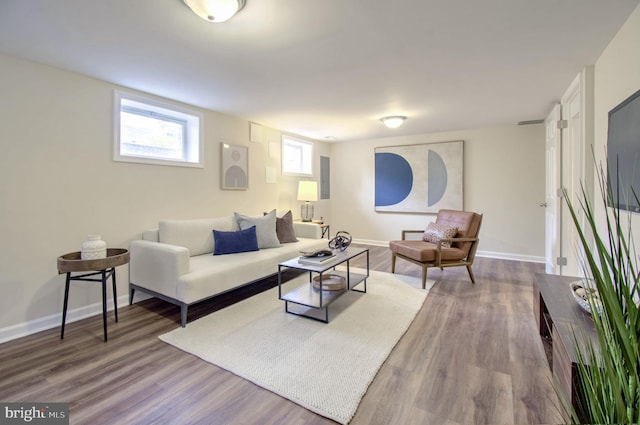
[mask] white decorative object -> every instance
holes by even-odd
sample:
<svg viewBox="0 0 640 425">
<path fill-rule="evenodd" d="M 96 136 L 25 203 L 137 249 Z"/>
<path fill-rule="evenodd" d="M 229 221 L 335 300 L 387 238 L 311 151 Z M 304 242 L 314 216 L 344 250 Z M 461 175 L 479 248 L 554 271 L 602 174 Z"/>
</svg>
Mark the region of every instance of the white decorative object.
<svg viewBox="0 0 640 425">
<path fill-rule="evenodd" d="M 102 240 L 100 235 L 88 235 L 87 240 L 83 243 L 81 251 L 81 259 L 85 260 L 98 259 L 106 258 L 107 248 L 106 242 Z"/>
</svg>

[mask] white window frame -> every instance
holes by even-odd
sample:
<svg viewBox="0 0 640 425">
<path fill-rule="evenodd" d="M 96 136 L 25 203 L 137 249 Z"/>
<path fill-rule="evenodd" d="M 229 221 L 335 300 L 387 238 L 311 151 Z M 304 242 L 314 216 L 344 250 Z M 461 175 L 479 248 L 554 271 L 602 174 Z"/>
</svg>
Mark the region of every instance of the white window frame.
<svg viewBox="0 0 640 425">
<path fill-rule="evenodd" d="M 159 165 L 204 168 L 204 139 L 203 135 L 204 123 L 204 115 L 199 111 L 168 101 L 162 101 L 146 96 L 115 90 L 114 95 L 114 132 L 113 161 Z M 184 158 L 180 160 L 143 155 L 134 155 L 121 153 L 120 143 L 121 135 L 120 120 L 122 107 L 135 109 L 152 116 L 156 115 L 171 120 L 185 123 L 184 130 L 186 134 L 184 141 L 185 145 Z"/>
<path fill-rule="evenodd" d="M 303 140 L 283 134 L 281 142 L 281 157 L 282 175 L 308 176 L 313 176 L 313 149 L 314 145 L 313 142 Z M 291 151 L 297 147 L 300 152 L 296 155 Z"/>
</svg>

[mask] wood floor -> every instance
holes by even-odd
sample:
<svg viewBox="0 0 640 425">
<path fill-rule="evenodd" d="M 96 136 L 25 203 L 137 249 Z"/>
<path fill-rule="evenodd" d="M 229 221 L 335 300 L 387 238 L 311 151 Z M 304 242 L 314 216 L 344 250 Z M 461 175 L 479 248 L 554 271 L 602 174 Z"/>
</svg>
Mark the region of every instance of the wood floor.
<svg viewBox="0 0 640 425">
<path fill-rule="evenodd" d="M 543 346 L 538 337 L 532 309 L 532 283 L 535 273 L 545 271 L 540 264 L 482 258 L 476 258 L 474 269 L 477 284 L 472 285 L 464 268 L 429 269 L 429 278 L 438 280 L 413 323 L 380 370 L 361 403 L 351 424 L 552 424 L 561 422 Z M 65 340 L 59 340 L 59 329 L 49 330 L 0 345 L 0 400 L 4 402 L 70 402 L 70 424 L 330 424 L 334 423 L 272 393 L 160 341 L 157 336 L 179 326 L 179 307 L 154 299 L 119 308 L 119 323 L 113 323 L 113 312 L 109 316 L 109 342 L 103 343 L 101 315 L 66 325 Z M 246 290 L 199 304 L 189 310 L 189 322 L 219 309 L 248 294 Z M 371 269 L 390 272 L 390 256 L 387 248 L 371 247 Z M 419 267 L 398 260 L 397 273 L 419 276 Z M 253 292 L 275 285 L 273 279 L 254 287 Z"/>
</svg>

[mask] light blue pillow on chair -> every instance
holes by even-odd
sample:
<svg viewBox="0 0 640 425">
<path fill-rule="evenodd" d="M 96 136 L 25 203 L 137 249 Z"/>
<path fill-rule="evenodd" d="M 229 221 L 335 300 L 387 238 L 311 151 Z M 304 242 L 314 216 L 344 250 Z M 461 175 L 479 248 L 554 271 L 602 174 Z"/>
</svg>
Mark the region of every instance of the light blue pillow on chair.
<svg viewBox="0 0 640 425">
<path fill-rule="evenodd" d="M 265 215 L 257 217 L 246 216 L 235 212 L 233 213 L 239 225 L 240 229 L 246 229 L 252 226 L 256 226 L 256 233 L 259 249 L 268 248 L 280 247 L 281 245 L 276 232 L 276 211 L 275 209 Z"/>
</svg>

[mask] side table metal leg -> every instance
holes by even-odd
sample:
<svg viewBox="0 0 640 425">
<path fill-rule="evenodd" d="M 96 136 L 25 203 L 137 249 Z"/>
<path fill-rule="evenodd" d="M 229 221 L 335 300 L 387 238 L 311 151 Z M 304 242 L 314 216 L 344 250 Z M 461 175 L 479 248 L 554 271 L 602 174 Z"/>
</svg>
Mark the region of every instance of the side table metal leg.
<svg viewBox="0 0 640 425">
<path fill-rule="evenodd" d="M 106 289 L 107 283 L 106 270 L 102 270 L 101 272 L 102 278 L 102 290 L 103 312 L 103 320 L 104 338 L 105 343 L 107 340 L 107 306 L 106 302 L 107 296 Z"/>
<path fill-rule="evenodd" d="M 70 272 L 67 272 L 66 276 L 65 291 L 64 299 L 63 304 L 63 308 L 62 321 L 60 338 L 63 339 L 64 337 L 65 326 L 67 309 L 68 305 L 68 299 L 70 283 Z"/>
<path fill-rule="evenodd" d="M 115 268 L 111 268 L 112 284 L 113 298 L 114 306 L 115 322 L 118 322 L 118 313 L 117 298 L 116 273 Z"/>
</svg>

